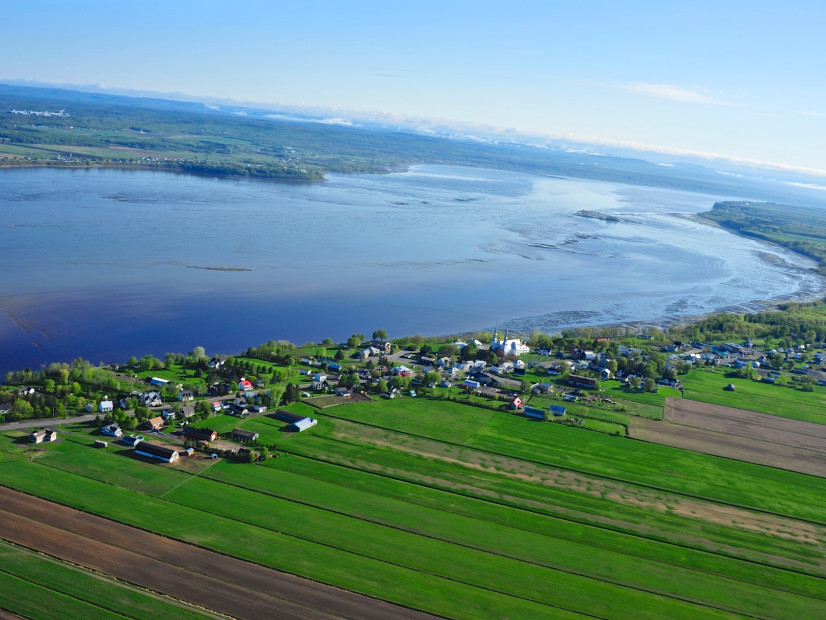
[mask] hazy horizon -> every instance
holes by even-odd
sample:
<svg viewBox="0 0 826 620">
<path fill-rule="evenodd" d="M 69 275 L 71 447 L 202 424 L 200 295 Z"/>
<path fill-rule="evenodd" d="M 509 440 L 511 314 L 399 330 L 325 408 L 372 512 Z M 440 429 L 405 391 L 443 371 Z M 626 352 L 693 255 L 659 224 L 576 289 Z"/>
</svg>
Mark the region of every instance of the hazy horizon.
<svg viewBox="0 0 826 620">
<path fill-rule="evenodd" d="M 103 92 L 142 92 L 263 106 L 314 115 L 341 123 L 376 122 L 424 131 L 441 131 L 590 145 L 706 161 L 826 176 L 826 155 L 820 147 L 826 137 L 826 94 L 819 67 L 823 52 L 819 43 L 826 9 L 817 3 L 705 2 L 666 7 L 648 2 L 586 4 L 526 2 L 515 8 L 489 3 L 418 3 L 413 7 L 361 2 L 356 8 L 325 2 L 290 4 L 244 1 L 229 7 L 190 2 L 121 4 L 93 1 L 71 5 L 44 0 L 10 5 L 0 30 L 11 54 L 0 79 L 98 88 Z"/>
</svg>

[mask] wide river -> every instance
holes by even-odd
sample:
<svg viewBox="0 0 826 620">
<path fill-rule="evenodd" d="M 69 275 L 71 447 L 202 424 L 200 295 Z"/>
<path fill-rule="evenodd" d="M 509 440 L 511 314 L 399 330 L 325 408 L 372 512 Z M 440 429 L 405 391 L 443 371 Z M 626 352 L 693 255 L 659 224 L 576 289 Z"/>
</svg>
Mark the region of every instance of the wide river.
<svg viewBox="0 0 826 620">
<path fill-rule="evenodd" d="M 93 362 L 121 362 L 133 355 L 185 352 L 201 344 L 210 353 L 234 353 L 270 339 L 287 339 L 299 343 L 385 329 L 391 337 L 417 333 L 433 335 L 503 327 L 527 332 L 536 328 L 552 333 L 569 326 L 641 322 L 660 323 L 719 310 L 751 310 L 762 300 L 812 297 L 825 287 L 806 259 L 698 222 L 690 217 L 724 197 L 611 183 L 545 177 L 491 170 L 421 165 L 400 174 L 332 176 L 325 183 L 295 184 L 209 179 L 163 173 L 98 170 L 7 170 L 0 172 L 0 282 L 0 372 L 82 357 Z M 576 215 L 581 209 L 615 217 L 616 222 Z"/>
</svg>

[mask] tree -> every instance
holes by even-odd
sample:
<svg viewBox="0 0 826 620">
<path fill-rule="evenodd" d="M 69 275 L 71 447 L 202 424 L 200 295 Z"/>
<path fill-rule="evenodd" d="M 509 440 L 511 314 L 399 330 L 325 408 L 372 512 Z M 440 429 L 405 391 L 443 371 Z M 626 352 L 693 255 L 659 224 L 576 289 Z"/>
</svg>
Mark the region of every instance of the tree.
<svg viewBox="0 0 826 620">
<path fill-rule="evenodd" d="M 438 372 L 434 371 L 430 371 L 425 374 L 425 383 L 430 386 L 433 386 L 438 384 L 441 378 L 441 376 Z"/>
<path fill-rule="evenodd" d="M 383 394 L 388 392 L 388 387 L 387 383 L 384 379 L 380 379 L 377 385 L 377 391 L 379 394 Z"/>
<path fill-rule="evenodd" d="M 335 353 L 334 358 L 337 361 L 342 361 L 345 357 L 344 351 L 340 349 Z"/>
<path fill-rule="evenodd" d="M 378 329 L 373 332 L 372 336 L 373 340 L 385 340 L 387 339 L 387 335 L 386 331 L 382 329 Z"/>
<path fill-rule="evenodd" d="M 206 359 L 205 348 L 201 346 L 195 346 L 188 356 L 195 360 Z"/>
<path fill-rule="evenodd" d="M 32 417 L 34 413 L 34 408 L 27 400 L 17 398 L 8 413 L 8 419 L 13 420 L 18 420 Z"/>
<path fill-rule="evenodd" d="M 446 344 L 439 347 L 438 352 L 438 357 L 454 357 L 457 353 L 457 346 L 450 344 Z"/>
<path fill-rule="evenodd" d="M 346 344 L 347 348 L 353 348 L 357 347 L 361 345 L 365 338 L 363 334 L 355 333 L 349 337 Z"/>
</svg>

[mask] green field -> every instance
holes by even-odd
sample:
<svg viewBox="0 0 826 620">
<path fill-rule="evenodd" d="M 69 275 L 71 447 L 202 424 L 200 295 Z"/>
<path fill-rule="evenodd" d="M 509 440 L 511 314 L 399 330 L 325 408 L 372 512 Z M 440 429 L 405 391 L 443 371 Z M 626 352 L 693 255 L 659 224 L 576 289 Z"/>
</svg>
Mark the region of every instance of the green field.
<svg viewBox="0 0 826 620">
<path fill-rule="evenodd" d="M 92 437 L 82 432 L 63 434 L 56 444 L 34 449 L 19 442 L 20 433 L 0 434 L 0 484 L 275 568 L 448 617 L 464 618 L 597 616 L 602 617 L 818 617 L 826 605 L 826 480 L 701 455 L 443 400 L 401 398 L 317 411 L 302 403 L 290 407 L 318 418 L 319 425 L 301 434 L 282 434 L 283 423 L 267 416 L 207 420 L 212 427 L 254 429 L 279 446 L 279 457 L 257 465 L 219 461 L 194 471 L 138 459 L 114 444 L 103 450 L 89 448 Z M 620 422 L 622 414 L 594 407 L 605 418 Z M 44 587 L 46 578 L 33 577 L 31 587 Z M 716 515 L 733 510 L 731 519 Z"/>
</svg>

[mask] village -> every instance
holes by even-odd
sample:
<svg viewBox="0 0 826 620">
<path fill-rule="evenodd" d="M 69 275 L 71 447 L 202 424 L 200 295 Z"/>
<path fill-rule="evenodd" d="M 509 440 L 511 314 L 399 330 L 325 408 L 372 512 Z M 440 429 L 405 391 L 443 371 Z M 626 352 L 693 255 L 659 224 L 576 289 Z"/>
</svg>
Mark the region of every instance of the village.
<svg viewBox="0 0 826 620">
<path fill-rule="evenodd" d="M 158 376 L 140 369 L 140 363 L 105 370 L 119 377 L 119 387 L 133 387 L 114 396 L 85 389 L 89 399 L 78 398 L 78 415 L 94 416 L 101 437 L 93 442 L 96 447 L 106 447 L 111 440 L 133 449 L 136 456 L 172 463 L 199 453 L 211 459 L 230 458 L 250 463 L 277 455 L 277 444 L 261 442 L 259 433 L 241 428 L 245 419 L 265 416 L 280 423 L 284 438 L 311 429 L 319 418 L 288 410 L 290 402 L 303 402 L 320 412 L 331 406 L 367 402 L 372 399 L 451 398 L 458 394 L 476 397 L 476 406 L 486 406 L 536 420 L 578 425 L 600 431 L 597 423 L 587 421 L 587 409 L 568 410 L 575 404 L 624 410 L 616 391 L 654 393 L 665 387 L 684 393 L 683 377 L 698 366 L 720 373 L 720 390 L 737 390 L 727 376 L 770 384 L 789 385 L 805 392 L 826 384 L 823 345 L 801 344 L 783 348 L 757 347 L 751 338 L 739 343 L 707 344 L 695 341 L 648 344 L 644 335 L 638 339 L 639 347 L 621 344 L 604 337 L 594 339 L 588 349 L 579 340 L 557 349 L 547 346 L 531 347 L 524 340 L 494 331 L 487 344 L 475 338 L 415 343 L 388 340 L 382 330 L 369 340 L 355 337 L 335 347 L 328 342 L 321 355 L 293 348 L 284 365 L 251 363 L 255 356 L 231 357 L 180 356 L 165 369 L 158 359 Z M 0 409 L 6 423 L 15 420 L 24 403 L 35 402 L 48 390 L 59 393 L 44 371 L 39 385 L 32 382 L 7 391 Z M 35 444 L 57 440 L 57 424 L 32 429 L 28 440 Z M 185 381 L 186 374 L 202 376 L 200 382 Z M 229 418 L 238 420 L 238 426 L 226 427 Z M 221 415 L 217 431 L 210 423 Z"/>
</svg>

